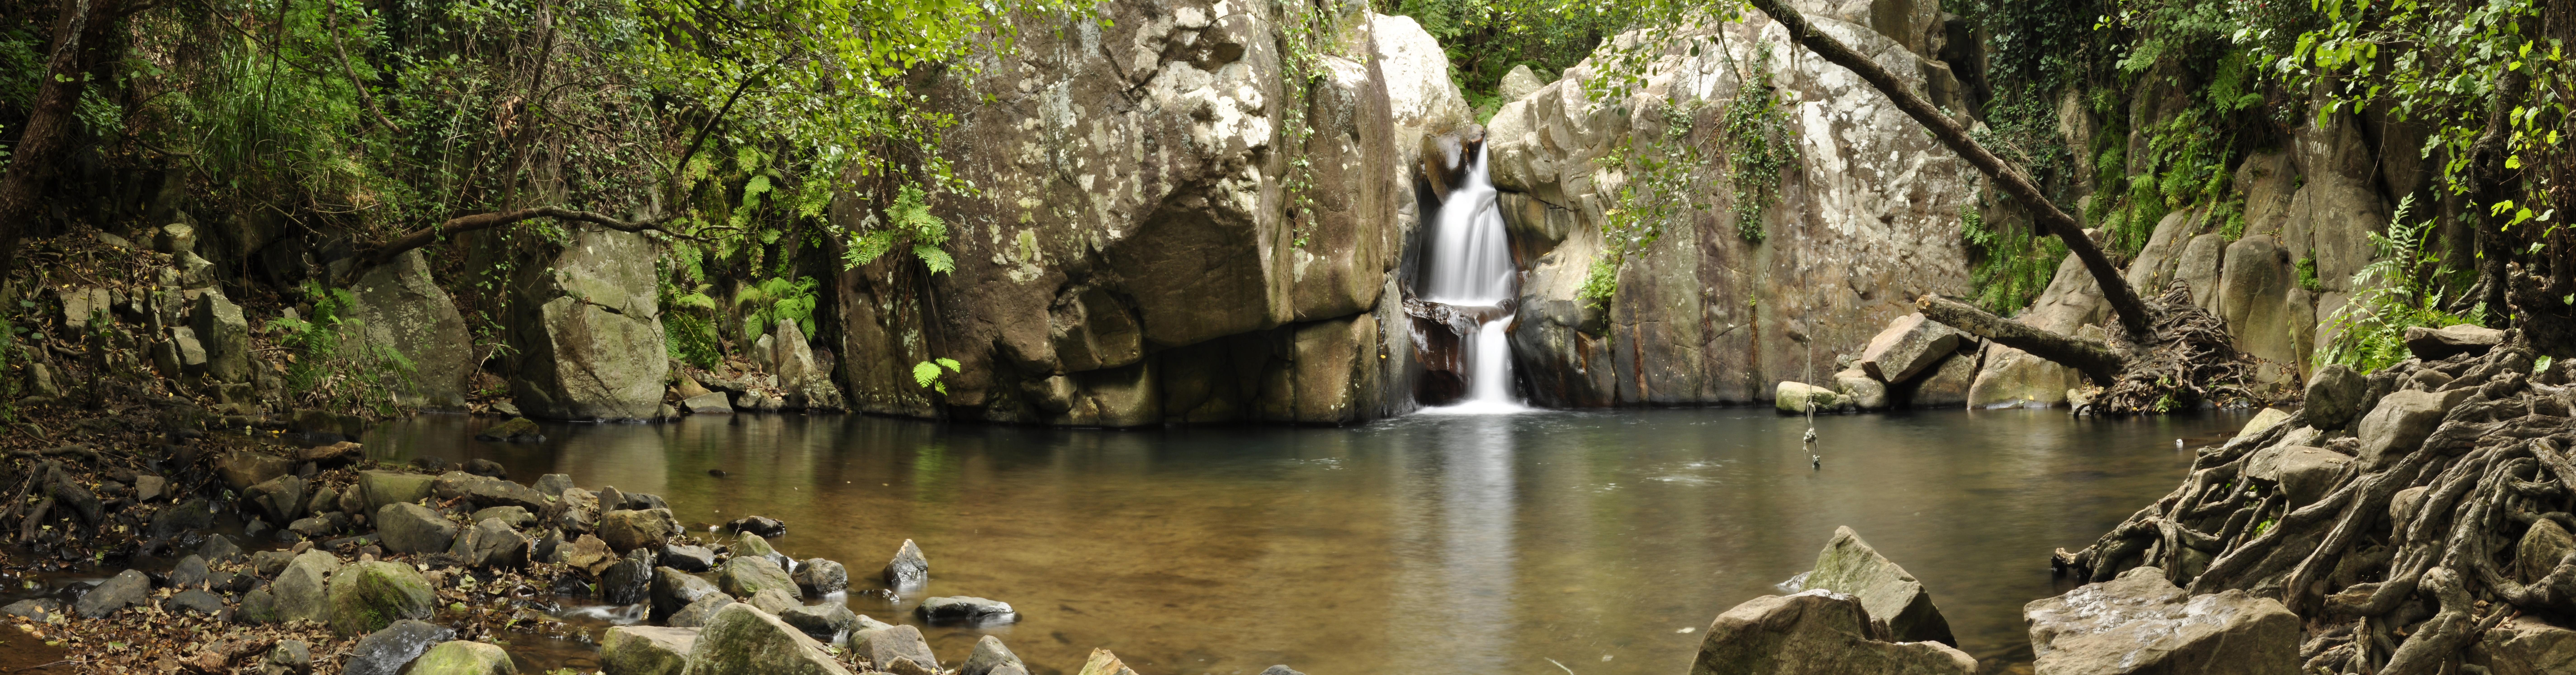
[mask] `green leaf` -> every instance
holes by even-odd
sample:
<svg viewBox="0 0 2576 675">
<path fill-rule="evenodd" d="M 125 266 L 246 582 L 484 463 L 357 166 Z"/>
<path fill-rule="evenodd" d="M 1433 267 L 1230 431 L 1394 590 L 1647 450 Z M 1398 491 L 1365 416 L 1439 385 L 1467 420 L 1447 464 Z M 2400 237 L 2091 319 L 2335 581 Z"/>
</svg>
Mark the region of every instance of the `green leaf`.
<svg viewBox="0 0 2576 675">
<path fill-rule="evenodd" d="M 941 374 L 940 367 L 932 362 L 925 361 L 916 364 L 912 370 L 912 374 L 918 386 L 928 388 L 938 381 Z"/>
<path fill-rule="evenodd" d="M 948 253 L 933 245 L 927 244 L 919 244 L 914 247 L 913 251 L 916 257 L 921 260 L 929 271 L 934 274 L 942 274 L 952 272 L 954 268 L 953 261 Z"/>
</svg>

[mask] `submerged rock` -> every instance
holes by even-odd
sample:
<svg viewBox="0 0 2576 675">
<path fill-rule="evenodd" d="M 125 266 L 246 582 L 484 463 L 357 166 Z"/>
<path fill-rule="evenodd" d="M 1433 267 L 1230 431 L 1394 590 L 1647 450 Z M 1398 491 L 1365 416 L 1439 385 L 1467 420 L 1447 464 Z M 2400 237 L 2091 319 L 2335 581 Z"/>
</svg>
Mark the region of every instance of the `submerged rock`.
<svg viewBox="0 0 2576 675">
<path fill-rule="evenodd" d="M 687 658 L 702 629 L 637 626 L 615 626 L 607 630 L 601 639 L 600 660 L 603 671 L 611 675 L 680 675 L 687 667 Z"/>
<path fill-rule="evenodd" d="M 1888 560 L 1865 542 L 1850 527 L 1838 527 L 1832 539 L 1820 553 L 1812 570 L 1805 579 L 1805 588 L 1828 590 L 1857 597 L 1873 623 L 1883 628 L 1894 642 L 1933 641 L 1956 646 L 1956 640 L 1947 622 L 1920 581 L 1894 562 Z"/>
<path fill-rule="evenodd" d="M 523 417 L 514 417 L 504 422 L 487 427 L 475 435 L 475 440 L 486 442 L 535 443 L 544 441 L 545 437 L 535 422 Z"/>
<path fill-rule="evenodd" d="M 934 624 L 949 623 L 961 623 L 979 626 L 1014 622 L 1019 618 L 1008 603 L 978 597 L 957 596 L 929 598 L 916 608 L 917 613 L 925 620 Z"/>
<path fill-rule="evenodd" d="M 1725 611 L 1708 627 L 1691 670 L 1692 675 L 1817 674 L 1863 673 L 1917 675 L 1969 675 L 1976 672 L 1976 661 L 1963 652 L 1938 642 L 1891 642 L 1876 628 L 1859 598 L 1820 589 L 1787 596 L 1762 596 Z"/>
<path fill-rule="evenodd" d="M 886 583 L 899 589 L 920 586 L 928 581 L 928 562 L 919 548 L 912 540 L 908 539 L 903 542 L 894 558 L 884 567 L 883 578 Z"/>
<path fill-rule="evenodd" d="M 2112 581 L 2085 585 L 2063 595 L 2031 602 L 2024 609 L 2040 675 L 2065 674 L 2226 672 L 2250 675 L 2287 675 L 2298 672 L 2301 620 L 2275 599 L 2254 597 L 2238 589 L 2193 597 L 2167 581 L 2161 568 L 2142 567 L 2125 571 Z"/>
<path fill-rule="evenodd" d="M 689 653 L 687 672 L 692 675 L 709 675 L 737 673 L 758 673 L 764 675 L 799 675 L 846 674 L 850 671 L 829 655 L 820 643 L 774 616 L 746 605 L 734 604 L 718 610 L 698 636 Z"/>
<path fill-rule="evenodd" d="M 454 630 L 419 620 L 404 619 L 396 621 L 384 628 L 360 639 L 349 651 L 343 665 L 344 675 L 395 675 L 432 646 L 454 636 Z"/>
</svg>

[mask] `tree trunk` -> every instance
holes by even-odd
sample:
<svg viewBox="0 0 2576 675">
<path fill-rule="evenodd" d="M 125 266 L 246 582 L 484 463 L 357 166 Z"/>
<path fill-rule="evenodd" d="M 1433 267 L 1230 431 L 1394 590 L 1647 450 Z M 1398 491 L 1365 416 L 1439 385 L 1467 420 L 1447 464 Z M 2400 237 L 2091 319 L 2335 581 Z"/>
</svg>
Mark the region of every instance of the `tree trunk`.
<svg viewBox="0 0 2576 675">
<path fill-rule="evenodd" d="M 411 232 L 389 241 L 367 247 L 359 253 L 344 274 L 353 278 L 365 270 L 388 262 L 403 252 L 431 244 L 443 238 L 463 233 L 489 229 L 537 218 L 546 218 L 591 223 L 614 230 L 637 233 L 651 231 L 682 238 L 687 238 L 659 227 L 671 216 L 640 222 L 628 222 L 597 213 L 552 207 L 538 207 L 510 211 L 475 214 L 453 218 L 436 225 Z"/>
<path fill-rule="evenodd" d="M 0 177 L 0 278 L 4 278 L 13 267 L 19 243 L 44 209 L 45 189 L 68 152 L 79 121 L 74 117 L 75 107 L 87 88 L 88 55 L 109 37 L 119 0 L 62 0 L 45 66 L 28 121 L 12 151 L 6 175 Z"/>
<path fill-rule="evenodd" d="M 2052 332 L 2001 318 L 1964 303 L 1927 294 L 1918 300 L 1918 309 L 1929 319 L 2078 370 L 2100 385 L 2107 386 L 2114 382 L 2126 363 L 2126 359 L 2102 342 Z"/>
<path fill-rule="evenodd" d="M 2151 320 L 2145 303 L 2106 256 L 2083 232 L 2082 223 L 2049 201 L 2034 182 L 1971 139 L 1966 130 L 1873 61 L 1818 30 L 1783 0 L 1750 0 L 1752 4 L 1783 25 L 1794 39 L 1826 60 L 1849 69 L 1892 100 L 1896 106 L 1927 128 L 1937 139 L 1988 176 L 2009 195 L 2029 206 L 2036 226 L 2057 236 L 2083 263 L 2088 272 L 2093 275 L 2121 324 L 2134 341 L 2144 345 L 2151 337 Z"/>
</svg>

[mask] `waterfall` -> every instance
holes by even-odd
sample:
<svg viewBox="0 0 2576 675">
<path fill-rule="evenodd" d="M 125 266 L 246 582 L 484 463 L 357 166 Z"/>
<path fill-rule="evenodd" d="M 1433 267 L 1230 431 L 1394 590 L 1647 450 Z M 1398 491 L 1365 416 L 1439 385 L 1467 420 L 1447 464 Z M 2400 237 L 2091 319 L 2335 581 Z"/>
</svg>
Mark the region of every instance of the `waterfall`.
<svg viewBox="0 0 2576 675">
<path fill-rule="evenodd" d="M 1488 179 L 1484 148 L 1480 144 L 1467 164 L 1464 178 L 1450 192 L 1438 211 L 1423 300 L 1448 305 L 1479 318 L 1479 328 L 1463 346 L 1469 367 L 1467 397 L 1454 405 L 1430 409 L 1425 412 L 1482 413 L 1525 411 L 1512 394 L 1511 354 L 1505 330 L 1513 316 L 1502 308 L 1513 295 L 1516 271 L 1512 263 L 1496 191 Z"/>
</svg>

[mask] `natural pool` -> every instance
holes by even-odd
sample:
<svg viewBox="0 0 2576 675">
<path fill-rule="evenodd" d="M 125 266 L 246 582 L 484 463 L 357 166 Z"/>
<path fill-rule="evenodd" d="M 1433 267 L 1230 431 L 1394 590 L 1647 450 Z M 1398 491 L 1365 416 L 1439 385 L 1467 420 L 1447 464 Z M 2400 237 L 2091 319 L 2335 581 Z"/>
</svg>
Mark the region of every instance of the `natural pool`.
<svg viewBox="0 0 2576 675">
<path fill-rule="evenodd" d="M 1024 617 L 1016 626 L 924 629 L 944 663 L 963 658 L 979 634 L 998 634 L 1039 673 L 1073 671 L 1092 647 L 1108 647 L 1143 673 L 1252 673 L 1277 662 L 1317 675 L 1403 672 L 1573 672 L 1581 675 L 1684 672 L 1705 626 L 1718 613 L 1809 567 L 1837 525 L 1846 525 L 1925 582 L 1968 652 L 1982 659 L 2028 660 L 2019 606 L 2063 590 L 2046 563 L 2051 548 L 2078 548 L 2177 484 L 2195 447 L 2230 434 L 2244 417 L 2220 413 L 2126 420 L 2075 420 L 2061 410 L 1939 411 L 1816 418 L 1824 466 L 1814 470 L 1798 442 L 1808 423 L 1760 408 L 1412 416 L 1354 428 L 1224 427 L 1122 431 L 955 425 L 859 416 L 716 416 L 659 425 L 547 425 L 545 444 L 503 445 L 466 440 L 489 420 L 427 415 L 381 426 L 365 440 L 375 458 L 495 459 L 523 483 L 545 473 L 569 473 L 578 485 L 662 494 L 694 529 L 753 514 L 786 520 L 790 534 L 773 541 L 786 554 L 843 561 L 853 573 L 852 609 L 890 622 L 919 623 L 909 611 L 923 596 L 976 595 L 1012 603 Z M 916 540 L 932 562 L 929 588 L 894 600 L 861 593 L 905 538 Z M 559 647 L 522 654 L 544 668 L 579 654 Z"/>
</svg>

